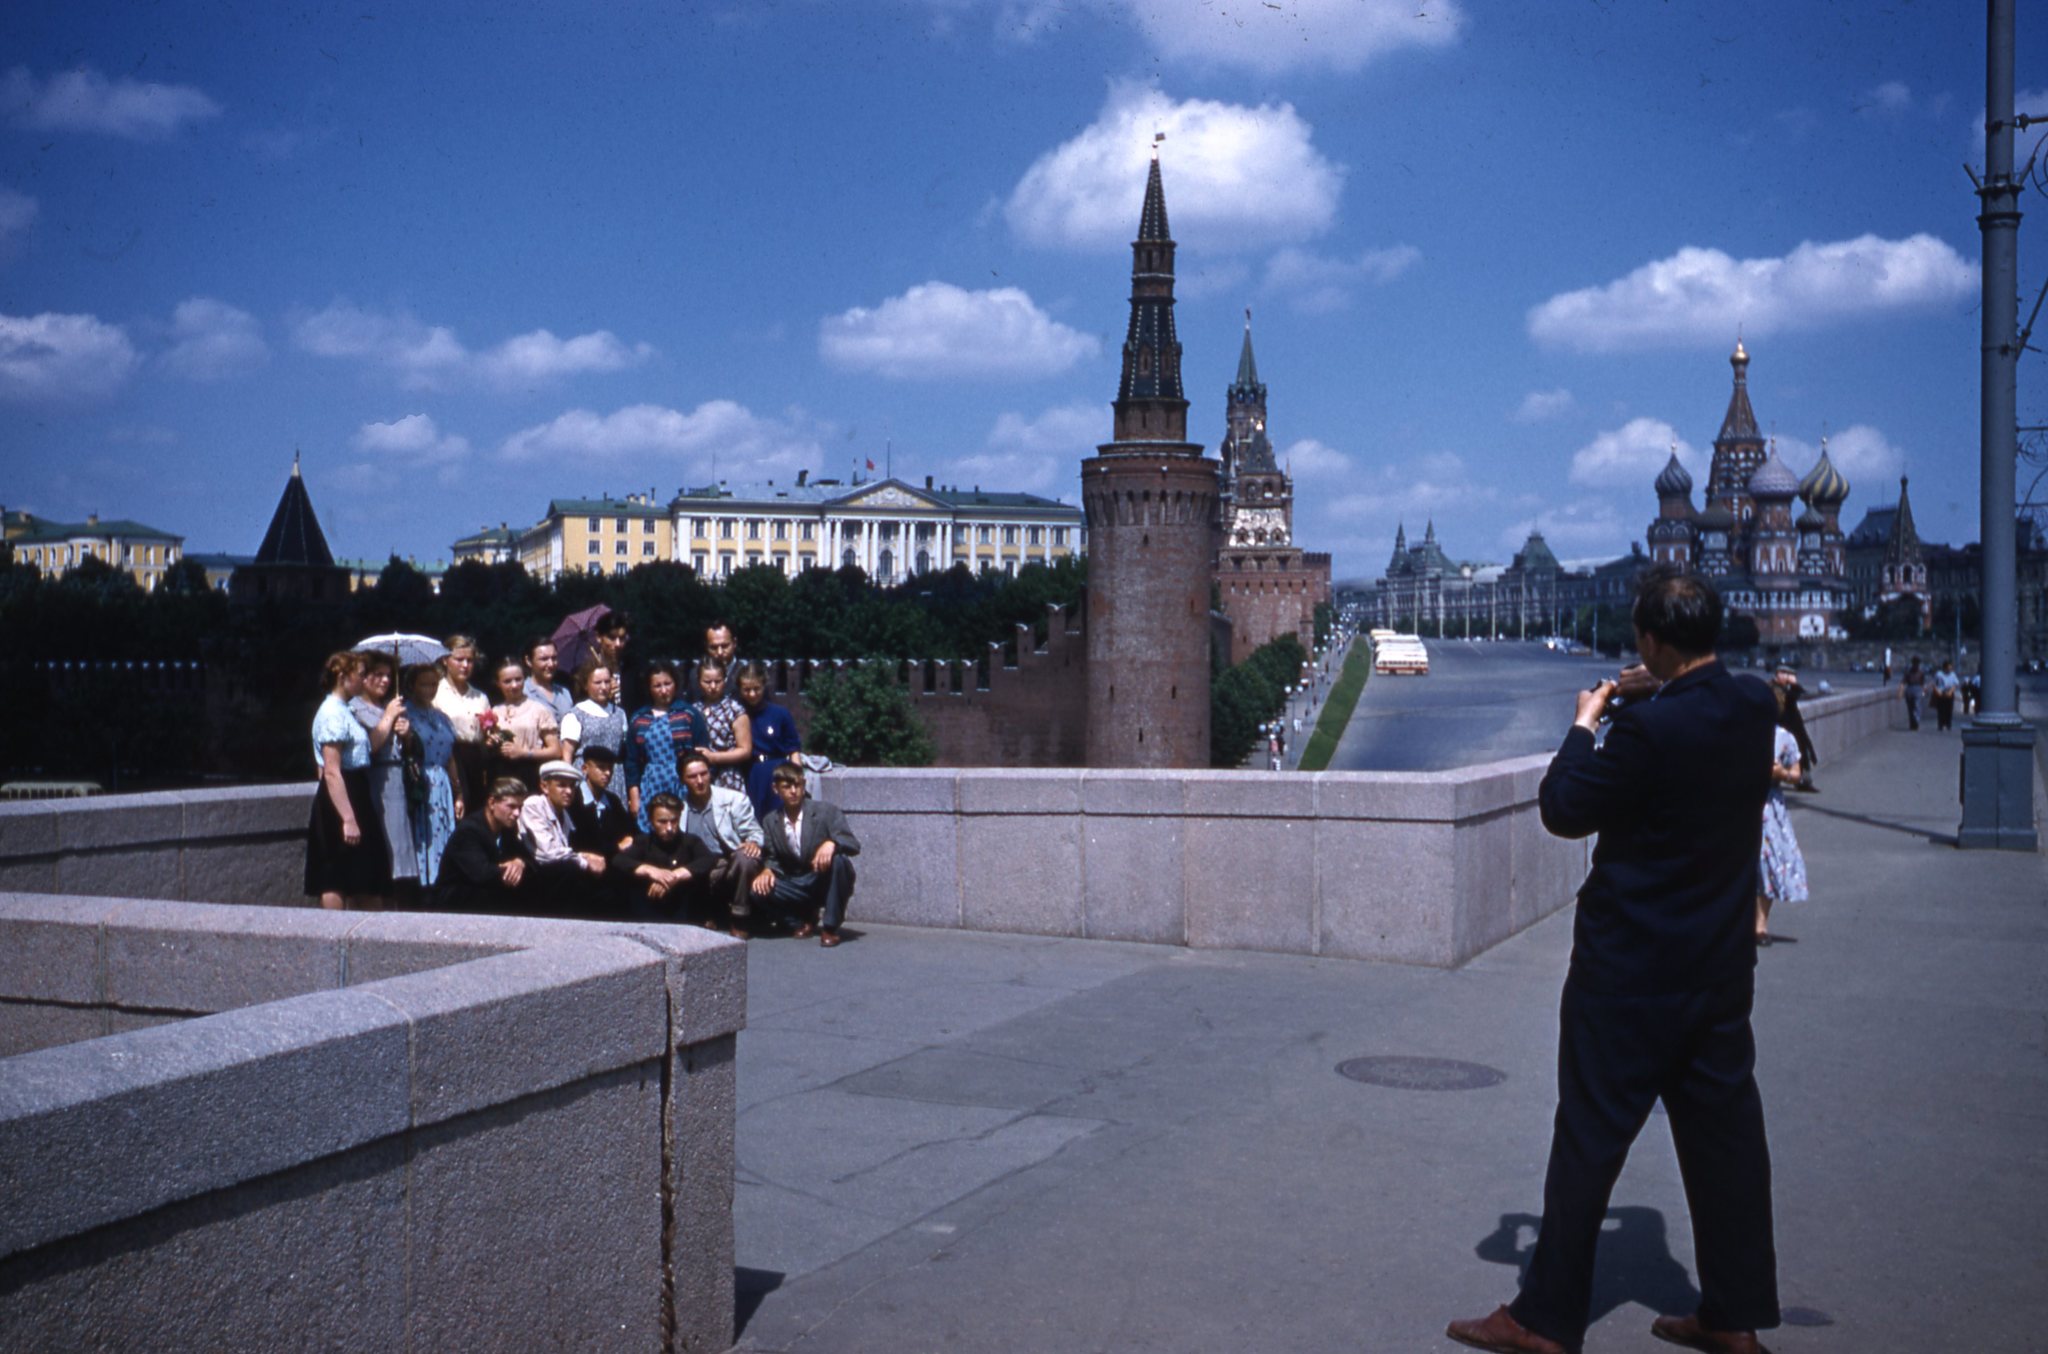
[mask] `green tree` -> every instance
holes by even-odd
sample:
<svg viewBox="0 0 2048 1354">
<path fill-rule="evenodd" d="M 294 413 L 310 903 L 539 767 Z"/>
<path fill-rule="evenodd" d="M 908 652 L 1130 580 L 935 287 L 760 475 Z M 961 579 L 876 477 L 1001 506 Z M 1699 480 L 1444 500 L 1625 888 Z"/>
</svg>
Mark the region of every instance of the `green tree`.
<svg viewBox="0 0 2048 1354">
<path fill-rule="evenodd" d="M 812 678 L 804 693 L 810 712 L 807 747 L 848 765 L 911 767 L 931 765 L 934 755 L 932 744 L 916 714 L 905 687 L 896 679 L 893 662 L 870 661 L 842 669 L 821 671 Z"/>
</svg>

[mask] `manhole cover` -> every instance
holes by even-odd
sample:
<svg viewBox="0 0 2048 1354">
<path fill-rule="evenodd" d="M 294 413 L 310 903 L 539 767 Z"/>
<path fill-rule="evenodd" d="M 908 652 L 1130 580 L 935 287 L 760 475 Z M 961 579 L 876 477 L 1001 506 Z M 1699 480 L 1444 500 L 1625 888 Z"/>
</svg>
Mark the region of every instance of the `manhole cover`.
<svg viewBox="0 0 2048 1354">
<path fill-rule="evenodd" d="M 1493 1086 L 1505 1080 L 1505 1072 L 1481 1064 L 1449 1059 L 1403 1056 L 1372 1056 L 1352 1059 L 1338 1065 L 1337 1070 L 1341 1075 L 1362 1083 L 1408 1090 L 1435 1091 L 1468 1091 Z"/>
</svg>

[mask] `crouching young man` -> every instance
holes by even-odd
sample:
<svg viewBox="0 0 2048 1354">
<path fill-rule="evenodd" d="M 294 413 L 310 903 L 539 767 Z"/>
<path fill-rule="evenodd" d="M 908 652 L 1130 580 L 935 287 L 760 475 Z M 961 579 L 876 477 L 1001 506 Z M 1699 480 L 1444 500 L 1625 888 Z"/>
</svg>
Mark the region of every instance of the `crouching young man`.
<svg viewBox="0 0 2048 1354">
<path fill-rule="evenodd" d="M 837 946 L 842 940 L 840 929 L 854 887 L 855 873 L 850 858 L 860 852 L 860 844 L 839 807 L 810 797 L 802 770 L 793 763 L 777 767 L 770 782 L 780 807 L 768 814 L 762 826 L 766 849 L 763 866 L 750 885 L 757 901 L 785 913 L 798 923 L 794 934 L 801 939 L 817 933 L 824 948 Z"/>
<path fill-rule="evenodd" d="M 711 870 L 720 860 L 700 839 L 681 830 L 683 804 L 677 797 L 664 793 L 653 796 L 647 809 L 652 832 L 635 838 L 612 857 L 607 869 L 625 903 L 627 914 L 636 921 L 683 922 L 706 894 Z"/>
<path fill-rule="evenodd" d="M 528 792 L 523 782 L 506 777 L 495 782 L 484 804 L 456 826 L 445 850 L 434 895 L 435 905 L 443 910 L 491 914 L 520 912 L 526 899 L 528 856 L 517 827 L 521 808 Z"/>
</svg>

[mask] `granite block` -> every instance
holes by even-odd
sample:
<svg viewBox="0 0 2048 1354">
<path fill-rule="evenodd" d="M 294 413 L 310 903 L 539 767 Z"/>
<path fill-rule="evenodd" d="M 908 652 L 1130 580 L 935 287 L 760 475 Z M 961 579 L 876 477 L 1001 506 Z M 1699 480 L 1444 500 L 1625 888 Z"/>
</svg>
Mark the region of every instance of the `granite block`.
<svg viewBox="0 0 2048 1354">
<path fill-rule="evenodd" d="M 1317 824 L 1315 858 L 1320 899 L 1318 953 L 1331 957 L 1378 960 L 1445 966 L 1453 963 L 1455 902 L 1454 829 L 1447 824 L 1436 826 L 1366 822 L 1328 821 Z"/>
<path fill-rule="evenodd" d="M 620 1069 L 417 1131 L 410 1165 L 409 1320 L 403 1347 L 420 1350 L 492 1350 L 609 1351 L 662 1348 L 662 1193 L 660 1065 L 653 1062 Z"/>
<path fill-rule="evenodd" d="M 1514 864 L 1512 923 L 1517 932 L 1572 903 L 1586 870 L 1586 843 L 1554 837 L 1543 827 L 1537 807 L 1527 803 L 1510 815 L 1510 848 Z"/>
<path fill-rule="evenodd" d="M 107 1001 L 124 1006 L 183 1011 L 222 1011 L 343 986 L 343 943 L 356 921 L 350 914 L 317 909 L 188 904 L 168 908 L 130 902 L 110 911 L 105 925 L 104 956 Z"/>
<path fill-rule="evenodd" d="M 1178 773 L 1143 770 L 1089 770 L 1081 773 L 1082 812 L 1092 815 L 1113 815 L 1179 817 L 1185 812 L 1184 778 Z"/>
<path fill-rule="evenodd" d="M 52 801 L 0 801 L 0 859 L 25 855 L 40 855 L 53 853 L 59 849 L 58 819 L 59 809 Z"/>
<path fill-rule="evenodd" d="M 562 939 L 556 923 L 545 919 L 498 918 L 448 914 L 387 912 L 370 914 L 346 913 L 354 922 L 344 940 L 344 983 L 351 986 L 417 973 Z"/>
<path fill-rule="evenodd" d="M 959 810 L 962 815 L 1001 814 L 1074 814 L 1081 811 L 1081 771 L 1068 769 L 999 770 L 975 768 L 958 772 Z"/>
<path fill-rule="evenodd" d="M 869 816 L 855 823 L 864 847 L 856 862 L 858 877 L 848 919 L 856 924 L 862 920 L 921 926 L 956 927 L 962 925 L 961 891 L 958 858 L 959 818 L 948 809 L 944 812 Z"/>
<path fill-rule="evenodd" d="M 745 943 L 696 928 L 666 928 L 683 933 L 688 945 L 661 943 L 661 949 L 668 955 L 670 1042 L 676 1046 L 694 1045 L 734 1035 L 746 1025 L 747 956 Z"/>
<path fill-rule="evenodd" d="M 188 841 L 183 849 L 180 896 L 191 901 L 218 902 L 280 907 L 315 907 L 318 901 L 303 894 L 306 849 L 303 831 L 284 841 Z"/>
<path fill-rule="evenodd" d="M 387 1004 L 354 992 L 321 993 L 36 1052 L 9 1060 L 0 1083 L 0 1197 L 11 1201 L 0 1213 L 0 1256 L 48 1242 L 164 1205 L 280 1172 L 402 1131 L 407 1122 L 408 1044 L 404 1018 Z"/>
<path fill-rule="evenodd" d="M 72 905 L 57 897 L 17 900 L 0 912 L 0 999 L 40 1000 L 82 1004 L 95 1004 L 103 999 L 99 914 L 105 909 Z"/>
<path fill-rule="evenodd" d="M 1452 931 L 1452 965 L 1461 964 L 1514 932 L 1512 892 L 1514 874 L 1512 848 L 1514 826 L 1509 814 L 1505 811 L 1460 823 L 1452 839 L 1455 901 Z"/>
<path fill-rule="evenodd" d="M 944 769 L 920 769 L 850 768 L 831 775 L 832 801 L 851 814 L 864 813 L 953 813 L 957 806 L 956 770 Z M 855 832 L 863 830 L 857 822 Z"/>
<path fill-rule="evenodd" d="M 184 838 L 184 803 L 181 795 L 170 792 L 98 798 L 69 802 L 58 815 L 58 849 L 69 852 L 134 848 L 148 844 L 177 843 Z"/>
<path fill-rule="evenodd" d="M 672 1065 L 666 1116 L 668 1177 L 664 1186 L 670 1205 L 671 1322 L 677 1349 L 713 1353 L 727 1349 L 734 1339 L 733 1283 L 736 1085 L 736 1039 L 729 1035 L 678 1051 Z"/>
<path fill-rule="evenodd" d="M 1184 827 L 1180 817 L 1130 818 L 1090 814 L 1082 820 L 1084 877 L 1084 934 L 1087 938 L 1186 944 Z"/>
<path fill-rule="evenodd" d="M 151 1028 L 197 1017 L 177 1012 L 132 1011 L 111 1007 L 103 1008 L 104 1024 L 103 1034 L 110 1035 Z"/>
<path fill-rule="evenodd" d="M 960 820 L 961 923 L 969 929 L 1060 936 L 1080 936 L 1083 924 L 1080 817 L 1071 814 L 1059 816 L 1015 815 L 964 817 Z"/>
<path fill-rule="evenodd" d="M 54 894 L 58 889 L 58 856 L 32 858 L 0 858 L 0 892 Z"/>
<path fill-rule="evenodd" d="M 125 1354 L 183 1354 L 187 1351 L 314 1349 L 373 1354 L 404 1348 L 405 1274 L 404 1145 L 393 1139 L 265 1179 L 210 1194 L 0 1261 L 0 1326 L 12 1351 L 120 1350 Z"/>
<path fill-rule="evenodd" d="M 1515 802 L 1516 776 L 1526 758 L 1462 768 L 1449 773 L 1454 785 L 1454 815 L 1460 821 L 1506 810 Z"/>
<path fill-rule="evenodd" d="M 665 1055 L 668 1044 L 668 1005 L 665 960 L 642 945 L 624 938 L 603 937 L 489 957 L 352 989 L 388 1002 L 411 1021 L 412 1123 L 434 1123 Z"/>
<path fill-rule="evenodd" d="M 317 792 L 317 782 L 285 785 L 240 787 L 231 789 L 184 791 L 180 796 L 184 804 L 184 837 L 189 841 L 209 838 L 290 835 L 303 841 L 308 822 L 310 802 Z"/>
<path fill-rule="evenodd" d="M 1302 954 L 1315 953 L 1316 867 L 1316 824 L 1311 820 L 1190 817 L 1185 826 L 1187 944 L 1202 948 L 1238 948 Z"/>
<path fill-rule="evenodd" d="M 84 896 L 142 898 L 176 900 L 182 891 L 180 845 L 173 843 L 60 855 L 57 862 L 57 889 L 63 893 Z"/>
<path fill-rule="evenodd" d="M 1448 822 L 1455 816 L 1457 786 L 1441 772 L 1323 772 L 1308 778 L 1314 786 L 1315 816 L 1323 820 L 1357 819 L 1396 822 Z"/>
<path fill-rule="evenodd" d="M 1240 771 L 1203 771 L 1182 773 L 1185 796 L 1185 813 L 1191 817 L 1311 819 L 1316 811 L 1315 779 L 1292 772 Z"/>
<path fill-rule="evenodd" d="M 0 1059 L 34 1051 L 97 1038 L 106 1033 L 105 1009 L 92 1006 L 63 1005 L 31 1000 L 0 1000 Z"/>
</svg>

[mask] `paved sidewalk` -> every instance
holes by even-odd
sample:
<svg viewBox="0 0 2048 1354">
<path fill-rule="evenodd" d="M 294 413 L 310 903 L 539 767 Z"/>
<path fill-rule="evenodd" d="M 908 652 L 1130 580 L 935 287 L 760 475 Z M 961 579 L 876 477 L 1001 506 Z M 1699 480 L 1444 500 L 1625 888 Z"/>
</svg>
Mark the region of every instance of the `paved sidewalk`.
<svg viewBox="0 0 2048 1354">
<path fill-rule="evenodd" d="M 1509 1297 L 1533 1232 L 1553 1099 L 1555 1004 L 1570 937 L 1566 911 L 1454 972 L 1279 956 L 875 927 L 835 952 L 783 939 L 752 946 L 750 1024 L 740 1041 L 738 1244 L 744 1350 L 798 1351 L 1425 1351 L 1454 1349 L 1441 1328 Z M 1816 898 L 1776 919 L 1789 941 L 1762 954 L 1757 1030 L 1776 1169 L 1781 1281 L 1789 1322 L 1769 1343 L 1787 1352 L 2041 1350 L 2048 1306 L 2048 870 L 2041 857 L 1953 851 L 1957 744 L 1952 734 L 1883 734 L 1818 774 L 1823 793 L 1794 801 Z M 1616 1192 L 1588 1351 L 1654 1350 L 1649 1317 L 1696 1302 L 1685 1210 L 1667 1134 L 1654 1116 Z M 1370 1054 L 1467 1060 L 1506 1073 L 1496 1086 L 1461 1092 L 1390 1089 L 1338 1076 L 1338 1063 Z"/>
</svg>

